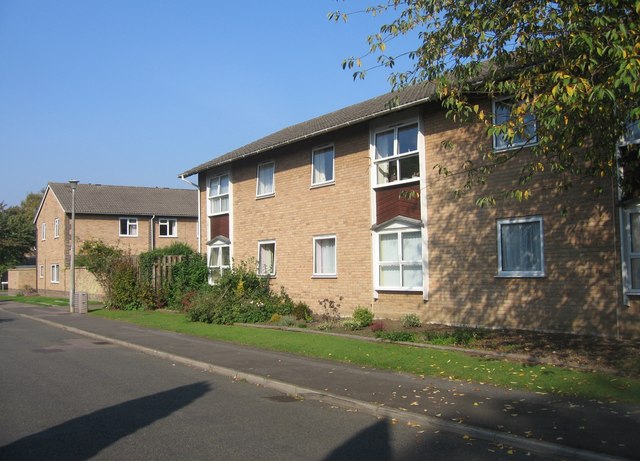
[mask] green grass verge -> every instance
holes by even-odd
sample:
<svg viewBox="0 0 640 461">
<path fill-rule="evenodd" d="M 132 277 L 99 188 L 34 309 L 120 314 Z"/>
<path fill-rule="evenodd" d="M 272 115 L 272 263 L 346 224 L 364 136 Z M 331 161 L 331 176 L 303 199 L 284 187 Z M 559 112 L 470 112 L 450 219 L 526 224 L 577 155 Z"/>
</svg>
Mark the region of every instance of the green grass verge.
<svg viewBox="0 0 640 461">
<path fill-rule="evenodd" d="M 0 301 L 10 301 L 23 303 L 28 304 L 48 306 L 58 306 L 60 307 L 69 306 L 69 299 L 67 298 L 46 297 L 42 296 L 29 296 L 7 295 L 2 294 L 0 297 Z M 99 305 L 102 304 L 98 301 L 93 301 L 89 300 L 89 305 Z"/>
<path fill-rule="evenodd" d="M 628 379 L 597 372 L 585 372 L 551 366 L 527 365 L 507 361 L 481 358 L 460 353 L 386 343 L 376 343 L 325 335 L 237 326 L 224 326 L 190 322 L 184 315 L 164 312 L 95 310 L 90 315 L 133 323 L 140 325 L 266 349 L 292 353 L 315 358 L 327 359 L 424 376 L 434 376 L 522 389 L 540 393 L 555 393 L 592 399 L 640 403 L 640 380 Z"/>
</svg>

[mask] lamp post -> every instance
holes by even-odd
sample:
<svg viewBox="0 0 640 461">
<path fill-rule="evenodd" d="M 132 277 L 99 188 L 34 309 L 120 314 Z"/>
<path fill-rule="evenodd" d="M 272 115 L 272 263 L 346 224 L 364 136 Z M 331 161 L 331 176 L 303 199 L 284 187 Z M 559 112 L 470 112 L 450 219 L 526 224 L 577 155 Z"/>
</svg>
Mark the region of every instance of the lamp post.
<svg viewBox="0 0 640 461">
<path fill-rule="evenodd" d="M 75 197 L 77 186 L 79 182 L 78 180 L 69 180 L 71 187 L 72 194 L 71 215 L 71 250 L 70 261 L 71 265 L 70 282 L 70 296 L 69 305 L 70 313 L 74 312 L 75 283 L 75 259 L 76 247 L 75 228 Z"/>
</svg>

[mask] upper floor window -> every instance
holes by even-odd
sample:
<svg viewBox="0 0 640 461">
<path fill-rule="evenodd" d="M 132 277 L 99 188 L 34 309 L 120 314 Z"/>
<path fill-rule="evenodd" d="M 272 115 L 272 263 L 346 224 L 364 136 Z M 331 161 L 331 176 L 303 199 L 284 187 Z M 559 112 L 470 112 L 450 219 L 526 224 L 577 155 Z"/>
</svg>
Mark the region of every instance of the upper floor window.
<svg viewBox="0 0 640 461">
<path fill-rule="evenodd" d="M 60 222 L 59 218 L 55 218 L 54 223 L 54 238 L 59 238 L 59 228 Z"/>
<path fill-rule="evenodd" d="M 634 199 L 640 199 L 640 123 L 636 122 L 628 125 L 627 133 L 618 147 L 618 158 L 619 174 L 620 198 L 624 201 Z"/>
<path fill-rule="evenodd" d="M 525 114 L 516 113 L 521 105 L 511 98 L 504 98 L 493 101 L 494 126 L 504 127 L 505 133 L 496 133 L 493 137 L 493 145 L 495 150 L 504 150 L 534 144 L 538 141 L 536 134 L 537 129 L 535 116 L 529 113 Z"/>
<path fill-rule="evenodd" d="M 419 132 L 418 123 L 399 126 L 375 133 L 374 138 L 374 161 L 376 172 L 376 184 L 380 185 L 419 178 L 420 170 L 420 162 L 418 148 L 418 138 Z"/>
<path fill-rule="evenodd" d="M 336 236 L 322 236 L 320 237 L 314 237 L 313 241 L 314 247 L 313 260 L 314 264 L 313 275 L 321 277 L 332 276 L 336 276 Z"/>
<path fill-rule="evenodd" d="M 544 276 L 544 261 L 543 228 L 542 217 L 526 217 L 522 218 L 501 219 L 497 220 L 498 244 L 498 275 L 509 277 L 539 277 Z"/>
<path fill-rule="evenodd" d="M 41 228 L 41 240 L 46 240 L 46 223 L 42 223 Z"/>
<path fill-rule="evenodd" d="M 332 147 L 326 147 L 313 150 L 312 155 L 312 185 L 321 185 L 334 182 L 334 148 Z"/>
<path fill-rule="evenodd" d="M 640 205 L 629 207 L 622 210 L 623 216 L 623 227 L 622 231 L 623 247 L 623 274 L 625 285 L 625 291 L 629 294 L 640 294 Z"/>
<path fill-rule="evenodd" d="M 138 222 L 137 218 L 119 218 L 119 236 L 138 237 Z"/>
<path fill-rule="evenodd" d="M 259 243 L 258 253 L 258 274 L 265 276 L 275 276 L 276 272 L 276 248 L 275 241 L 265 241 Z"/>
<path fill-rule="evenodd" d="M 208 186 L 209 215 L 213 215 L 217 214 L 228 213 L 229 209 L 229 174 L 224 174 L 210 178 Z"/>
<path fill-rule="evenodd" d="M 257 176 L 257 190 L 256 194 L 258 197 L 263 196 L 267 196 L 275 194 L 275 180 L 274 176 L 275 172 L 275 164 L 272 160 L 272 162 L 265 163 L 258 165 Z"/>
<path fill-rule="evenodd" d="M 177 237 L 177 220 L 175 219 L 161 218 L 163 219 L 159 219 L 159 237 Z"/>
</svg>

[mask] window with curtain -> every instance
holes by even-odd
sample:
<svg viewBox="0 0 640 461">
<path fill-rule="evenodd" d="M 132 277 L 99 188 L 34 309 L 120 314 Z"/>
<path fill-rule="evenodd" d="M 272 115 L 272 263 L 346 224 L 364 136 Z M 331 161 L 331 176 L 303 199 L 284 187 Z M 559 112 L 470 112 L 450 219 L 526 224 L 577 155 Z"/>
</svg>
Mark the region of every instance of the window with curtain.
<svg viewBox="0 0 640 461">
<path fill-rule="evenodd" d="M 418 140 L 419 132 L 417 122 L 392 128 L 374 134 L 374 146 L 375 150 L 374 161 L 376 172 L 376 183 L 379 185 L 403 181 L 418 180 L 420 172 L 420 164 L 418 148 Z"/>
<path fill-rule="evenodd" d="M 543 228 L 542 217 L 528 217 L 524 218 L 502 219 L 498 221 L 498 275 L 517 277 L 531 277 L 544 276 Z"/>
<path fill-rule="evenodd" d="M 422 239 L 420 230 L 408 229 L 402 230 L 386 231 L 378 235 L 378 289 L 405 290 L 415 290 L 422 289 L 423 284 L 422 269 Z"/>
<path fill-rule="evenodd" d="M 625 282 L 625 291 L 630 294 L 640 294 L 640 205 L 636 205 L 622 210 L 623 216 L 623 239 L 624 263 L 623 270 Z"/>
<path fill-rule="evenodd" d="M 138 234 L 138 222 L 137 218 L 120 218 L 119 222 L 120 226 L 120 236 L 125 236 L 136 237 Z"/>
<path fill-rule="evenodd" d="M 312 175 L 312 185 L 319 185 L 334 182 L 334 147 L 326 147 L 324 148 L 317 149 L 312 152 L 312 164 L 313 168 Z"/>
<path fill-rule="evenodd" d="M 223 274 L 231 268 L 230 247 L 229 245 L 214 245 L 209 248 L 208 267 L 209 265 L 209 284 L 216 284 Z"/>
<path fill-rule="evenodd" d="M 530 144 L 534 144 L 537 142 L 536 131 L 536 120 L 534 114 L 524 114 L 519 122 L 514 115 L 514 111 L 519 105 L 514 99 L 510 98 L 503 99 L 493 101 L 494 126 L 505 126 L 515 132 L 515 136 L 510 141 L 504 134 L 494 134 L 493 141 L 495 150 L 504 150 L 519 147 Z"/>
<path fill-rule="evenodd" d="M 275 164 L 274 162 L 269 162 L 258 165 L 257 182 L 257 196 L 262 196 L 273 195 L 275 192 L 274 182 Z"/>
<path fill-rule="evenodd" d="M 209 214 L 210 215 L 220 214 L 229 212 L 229 175 L 227 174 L 213 176 L 209 181 L 208 188 Z"/>
<path fill-rule="evenodd" d="M 60 279 L 60 265 L 58 264 L 54 264 L 52 265 L 51 266 L 51 283 L 59 283 Z"/>
<path fill-rule="evenodd" d="M 159 237 L 177 237 L 177 219 L 172 219 L 163 218 L 159 220 Z"/>
<path fill-rule="evenodd" d="M 314 249 L 314 265 L 313 276 L 336 276 L 337 272 L 336 265 L 336 236 L 323 236 L 321 237 L 314 237 L 313 241 Z"/>
<path fill-rule="evenodd" d="M 260 242 L 258 252 L 258 274 L 265 276 L 275 276 L 276 272 L 275 247 L 275 241 L 270 241 L 268 242 Z"/>
</svg>

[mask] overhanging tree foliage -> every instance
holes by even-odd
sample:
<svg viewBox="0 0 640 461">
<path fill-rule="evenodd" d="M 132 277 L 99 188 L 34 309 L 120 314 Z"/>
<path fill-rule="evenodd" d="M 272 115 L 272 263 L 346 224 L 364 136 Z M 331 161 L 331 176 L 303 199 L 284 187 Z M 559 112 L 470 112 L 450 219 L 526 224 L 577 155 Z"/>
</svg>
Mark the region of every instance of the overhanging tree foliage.
<svg viewBox="0 0 640 461">
<path fill-rule="evenodd" d="M 640 119 L 640 1 L 624 0 L 572 1 L 514 0 L 389 0 L 383 4 L 355 12 L 336 11 L 329 14 L 330 19 L 347 21 L 352 14 L 388 15 L 390 21 L 368 38 L 369 50 L 363 56 L 347 58 L 342 66 L 354 70 L 354 78 L 364 78 L 369 70 L 376 67 L 392 69 L 389 80 L 395 89 L 411 84 L 428 81 L 437 82 L 437 93 L 450 117 L 456 120 L 486 123 L 488 135 L 500 135 L 508 144 L 530 135 L 531 113 L 535 116 L 537 136 L 532 149 L 506 149 L 501 152 L 485 151 L 480 162 L 466 163 L 464 170 L 468 178 L 462 190 L 468 190 L 475 183 L 484 181 L 497 166 L 515 157 L 524 158 L 519 187 L 506 192 L 520 200 L 532 194 L 529 181 L 537 173 L 550 170 L 559 173 L 558 188 L 568 188 L 576 178 L 607 176 L 616 173 L 616 147 L 631 127 L 635 127 Z M 478 103 L 477 95 L 493 98 L 508 95 L 515 101 L 511 118 L 503 123 L 496 123 L 495 113 Z M 393 54 L 388 53 L 388 44 L 396 38 L 416 35 L 416 48 Z M 628 164 L 638 161 L 638 150 L 634 149 Z M 440 172 L 450 173 L 453 166 L 440 166 Z M 640 173 L 625 171 L 625 178 L 630 179 Z M 402 62 L 409 63 L 399 70 L 394 68 Z M 488 196 L 485 203 L 495 200 Z"/>
</svg>

